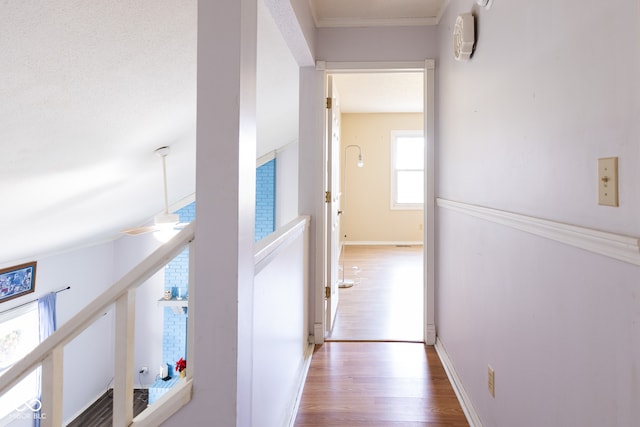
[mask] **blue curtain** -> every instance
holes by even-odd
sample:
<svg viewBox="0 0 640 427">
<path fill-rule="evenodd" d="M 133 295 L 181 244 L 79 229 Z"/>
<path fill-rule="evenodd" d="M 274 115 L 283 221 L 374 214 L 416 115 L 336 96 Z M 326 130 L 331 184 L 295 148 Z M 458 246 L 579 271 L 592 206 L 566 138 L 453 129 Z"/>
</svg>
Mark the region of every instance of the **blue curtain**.
<svg viewBox="0 0 640 427">
<path fill-rule="evenodd" d="M 43 341 L 56 330 L 56 293 L 53 292 L 37 300 L 38 302 L 39 326 L 40 343 Z"/>
<path fill-rule="evenodd" d="M 38 302 L 39 328 L 39 334 L 40 342 L 42 342 L 56 330 L 56 293 L 53 292 L 37 300 Z M 41 399 L 41 385 L 42 380 L 41 375 L 41 367 L 38 371 L 38 395 L 37 397 L 40 402 Z M 39 410 L 34 419 L 34 427 L 40 427 L 40 421 L 41 415 Z"/>
</svg>

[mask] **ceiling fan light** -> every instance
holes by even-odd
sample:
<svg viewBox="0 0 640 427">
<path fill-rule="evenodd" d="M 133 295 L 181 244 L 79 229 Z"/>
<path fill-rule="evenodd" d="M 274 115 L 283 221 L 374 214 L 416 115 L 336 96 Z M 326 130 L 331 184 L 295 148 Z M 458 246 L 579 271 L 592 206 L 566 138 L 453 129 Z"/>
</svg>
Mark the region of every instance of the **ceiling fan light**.
<svg viewBox="0 0 640 427">
<path fill-rule="evenodd" d="M 161 243 L 165 243 L 172 239 L 176 235 L 178 234 L 179 230 L 174 229 L 172 224 L 166 224 L 160 226 L 158 230 L 153 233 L 155 238 Z"/>
</svg>

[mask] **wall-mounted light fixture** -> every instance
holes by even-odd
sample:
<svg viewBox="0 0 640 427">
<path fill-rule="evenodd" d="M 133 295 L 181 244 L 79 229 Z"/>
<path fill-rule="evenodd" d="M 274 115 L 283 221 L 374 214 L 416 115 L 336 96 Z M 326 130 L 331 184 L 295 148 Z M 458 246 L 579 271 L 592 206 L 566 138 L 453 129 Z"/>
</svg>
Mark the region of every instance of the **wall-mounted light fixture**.
<svg viewBox="0 0 640 427">
<path fill-rule="evenodd" d="M 494 0 L 476 0 L 477 4 L 482 7 L 488 10 L 489 9 L 491 8 L 492 2 Z"/>
</svg>

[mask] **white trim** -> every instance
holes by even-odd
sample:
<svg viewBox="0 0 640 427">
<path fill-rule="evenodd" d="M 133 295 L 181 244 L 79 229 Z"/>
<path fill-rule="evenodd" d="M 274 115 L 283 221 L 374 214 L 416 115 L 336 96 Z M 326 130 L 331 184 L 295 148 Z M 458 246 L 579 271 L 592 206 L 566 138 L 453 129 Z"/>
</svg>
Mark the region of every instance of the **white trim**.
<svg viewBox="0 0 640 427">
<path fill-rule="evenodd" d="M 317 67 L 325 67 L 319 69 L 325 70 L 332 74 L 343 73 L 393 73 L 407 71 L 424 72 L 426 65 L 429 65 L 429 61 L 433 64 L 433 59 L 426 62 L 420 61 L 405 61 L 383 62 L 335 62 L 317 61 Z"/>
<path fill-rule="evenodd" d="M 435 308 L 435 171 L 435 59 L 426 59 L 422 61 L 356 62 L 328 62 L 320 60 L 316 62 L 316 71 L 324 71 L 322 75 L 353 72 L 361 73 L 365 72 L 378 73 L 406 71 L 423 72 L 424 82 L 423 114 L 424 118 L 423 129 L 425 140 L 425 201 L 423 210 L 424 228 L 423 234 L 424 256 L 424 327 L 426 343 L 434 343 L 436 339 Z M 322 337 L 318 335 L 318 324 L 322 324 L 324 330 L 324 284 L 320 279 L 314 287 L 315 293 L 314 331 L 316 343 L 323 343 L 325 330 L 322 331 Z M 317 236 L 316 249 L 322 251 L 323 245 L 326 241 L 326 229 Z M 323 78 L 323 85 L 322 100 L 326 93 L 326 78 Z M 315 268 L 323 269 L 325 265 L 321 264 Z M 322 201 L 322 212 L 327 211 Z M 326 153 L 326 137 L 323 146 Z M 326 169 L 323 174 L 323 183 L 326 176 Z M 325 158 L 322 165 L 326 164 Z"/>
<path fill-rule="evenodd" d="M 436 338 L 435 349 L 440 359 L 442 364 L 460 404 L 467 420 L 471 427 L 482 427 L 481 421 L 475 409 L 472 404 L 470 399 L 464 388 L 461 380 L 457 373 L 453 364 L 448 355 L 444 346 L 438 337 Z"/>
<path fill-rule="evenodd" d="M 324 323 L 314 323 L 313 328 L 314 331 L 313 336 L 314 344 L 319 345 L 323 344 L 324 342 Z"/>
<path fill-rule="evenodd" d="M 403 246 L 423 246 L 424 242 L 422 241 L 347 241 L 343 242 L 344 246 Z"/>
<path fill-rule="evenodd" d="M 628 236 L 540 218 L 474 205 L 442 199 L 437 199 L 438 207 L 455 211 L 533 234 L 618 260 L 640 266 L 640 241 L 638 237 Z"/>
<path fill-rule="evenodd" d="M 423 154 L 425 150 L 425 144 L 424 129 L 418 130 L 390 130 L 390 142 L 389 147 L 390 153 L 389 157 L 390 163 L 390 199 L 389 201 L 391 210 L 407 210 L 420 211 L 424 209 L 424 187 L 423 190 L 423 203 L 401 203 L 397 202 L 398 192 L 398 171 L 422 172 L 424 182 L 425 167 L 425 163 L 423 158 L 423 165 L 422 169 L 400 169 L 396 168 L 396 164 L 398 141 L 398 137 L 417 138 L 421 138 L 423 142 Z"/>
<path fill-rule="evenodd" d="M 38 309 L 38 299 L 34 299 L 33 301 L 22 303 L 12 308 L 9 308 L 1 312 L 0 313 L 0 323 L 6 322 L 30 312 Z M 17 302 L 20 300 L 16 298 Z"/>
<path fill-rule="evenodd" d="M 377 19 L 373 18 L 367 19 L 340 18 L 314 19 L 317 28 L 333 28 L 356 27 L 400 27 L 423 26 L 432 26 L 437 25 L 439 21 L 439 17 L 427 17 L 423 18 L 383 18 Z"/>
<path fill-rule="evenodd" d="M 290 427 L 294 427 L 297 414 L 302 397 L 306 380 L 311 362 L 314 349 L 314 344 L 310 343 L 305 350 L 303 361 L 298 371 L 298 382 L 295 395 L 288 415 L 289 420 L 287 425 Z"/>
<path fill-rule="evenodd" d="M 193 378 L 186 378 L 178 381 L 177 384 L 170 389 L 151 405 L 149 405 L 146 409 L 133 419 L 131 426 L 148 427 L 160 425 L 190 401 L 193 393 Z"/>
<path fill-rule="evenodd" d="M 169 212 L 174 212 L 187 206 L 193 202 L 195 201 L 195 193 L 191 193 L 193 194 L 188 195 L 181 199 L 176 202 L 169 205 Z M 149 221 L 150 222 L 154 221 L 152 217 Z M 159 215 L 163 212 L 158 212 Z"/>
<path fill-rule="evenodd" d="M 275 150 L 276 155 L 276 159 L 278 155 L 279 154 L 289 149 L 294 146 L 297 146 L 299 141 L 296 139 L 280 147 Z"/>
<path fill-rule="evenodd" d="M 276 150 L 272 150 L 256 159 L 256 168 L 258 168 L 263 165 L 276 158 L 277 151 Z"/>
<path fill-rule="evenodd" d="M 435 279 L 436 275 L 435 258 L 435 192 L 436 184 L 435 161 L 435 60 L 426 59 L 424 63 L 424 126 L 425 148 L 424 152 L 425 158 L 425 194 L 423 214 L 424 227 L 423 234 L 423 240 L 425 245 L 423 253 L 423 274 L 425 285 L 424 300 L 423 304 L 425 340 L 427 344 L 435 343 L 436 337 L 435 306 Z"/>
<path fill-rule="evenodd" d="M 307 229 L 310 223 L 310 216 L 300 216 L 256 243 L 254 251 L 254 255 L 255 275 L 257 275 L 281 250 L 285 248 L 295 239 L 301 235 Z"/>
</svg>

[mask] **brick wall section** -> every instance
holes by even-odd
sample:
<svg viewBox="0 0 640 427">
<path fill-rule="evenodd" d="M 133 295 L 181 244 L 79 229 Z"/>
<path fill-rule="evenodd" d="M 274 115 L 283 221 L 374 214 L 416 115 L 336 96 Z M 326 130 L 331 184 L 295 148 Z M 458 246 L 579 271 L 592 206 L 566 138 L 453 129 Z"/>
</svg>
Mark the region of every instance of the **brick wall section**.
<svg viewBox="0 0 640 427">
<path fill-rule="evenodd" d="M 276 159 L 274 159 L 256 169 L 256 206 L 255 241 L 258 241 L 275 230 Z M 181 358 L 189 359 L 186 354 L 187 316 L 183 314 L 175 314 L 171 308 L 164 308 L 163 335 L 163 346 L 162 361 L 170 366 L 169 375 L 174 376 L 175 362 Z M 187 298 L 188 278 L 189 250 L 185 250 L 165 266 L 165 290 L 171 290 L 173 297 L 177 297 L 179 292 L 183 298 Z M 195 201 L 176 212 L 180 218 L 180 222 L 189 222 L 195 219 Z"/>
<path fill-rule="evenodd" d="M 187 359 L 186 351 L 187 323 L 187 316 L 183 314 L 175 314 L 172 309 L 164 307 L 164 313 L 163 336 L 163 363 L 167 363 L 170 367 L 169 374 L 174 375 L 175 362 L 179 360 L 181 357 Z M 165 270 L 165 290 L 171 290 L 174 297 L 177 297 L 179 292 L 183 298 L 187 298 L 188 282 L 189 251 L 188 248 L 166 265 Z M 175 212 L 180 218 L 180 222 L 189 222 L 195 219 L 195 202 L 194 202 Z"/>
<path fill-rule="evenodd" d="M 255 241 L 258 241 L 270 234 L 275 230 L 275 210 L 276 176 L 276 159 L 272 160 L 257 168 L 256 173 L 256 190 L 255 223 Z"/>
</svg>

